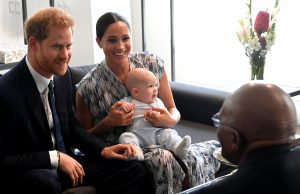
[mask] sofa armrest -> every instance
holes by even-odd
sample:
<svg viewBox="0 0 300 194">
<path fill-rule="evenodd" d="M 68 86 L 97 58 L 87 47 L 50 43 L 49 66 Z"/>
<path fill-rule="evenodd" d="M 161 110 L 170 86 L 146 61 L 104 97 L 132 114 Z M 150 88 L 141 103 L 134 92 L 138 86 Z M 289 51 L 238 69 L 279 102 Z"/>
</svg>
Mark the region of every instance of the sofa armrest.
<svg viewBox="0 0 300 194">
<path fill-rule="evenodd" d="M 174 100 L 178 110 L 180 111 L 182 119 L 207 124 L 213 126 L 211 118 L 215 113 L 219 111 L 225 99 L 230 93 L 214 89 L 197 86 L 192 85 L 184 83 L 170 81 L 170 86 L 173 94 Z"/>
</svg>

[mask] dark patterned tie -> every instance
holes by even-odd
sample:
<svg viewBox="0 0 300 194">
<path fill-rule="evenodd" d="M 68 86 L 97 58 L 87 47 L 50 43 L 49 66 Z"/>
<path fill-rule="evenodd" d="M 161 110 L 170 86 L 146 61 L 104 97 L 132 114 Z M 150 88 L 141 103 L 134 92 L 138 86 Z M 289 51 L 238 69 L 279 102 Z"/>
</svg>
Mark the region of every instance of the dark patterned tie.
<svg viewBox="0 0 300 194">
<path fill-rule="evenodd" d="M 49 90 L 48 96 L 49 102 L 51 108 L 53 120 L 54 124 L 55 132 L 56 148 L 60 151 L 66 153 L 66 152 L 62 136 L 62 134 L 58 117 L 55 105 L 54 90 L 53 82 L 51 79 L 50 82 L 48 86 Z"/>
</svg>

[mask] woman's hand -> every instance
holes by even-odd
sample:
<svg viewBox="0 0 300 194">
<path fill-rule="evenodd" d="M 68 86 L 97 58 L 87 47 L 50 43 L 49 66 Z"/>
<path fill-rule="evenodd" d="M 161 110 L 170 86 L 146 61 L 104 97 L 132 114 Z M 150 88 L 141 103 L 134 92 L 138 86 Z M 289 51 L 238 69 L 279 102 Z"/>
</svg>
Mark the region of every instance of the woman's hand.
<svg viewBox="0 0 300 194">
<path fill-rule="evenodd" d="M 110 110 L 109 110 L 108 114 L 104 119 L 100 121 L 94 126 L 93 125 L 93 117 L 90 112 L 86 112 L 85 116 L 86 118 L 81 120 L 88 120 L 87 124 L 83 125 L 90 134 L 93 134 L 97 136 L 100 136 L 104 134 L 109 130 L 112 128 L 119 126 L 126 126 L 132 123 L 134 114 L 133 110 L 127 112 L 121 109 L 121 105 L 125 102 L 119 101 L 112 105 Z"/>
<path fill-rule="evenodd" d="M 129 144 L 116 144 L 118 145 L 109 146 L 111 147 L 106 147 L 102 150 L 101 155 L 103 157 L 108 159 L 112 159 L 127 160 L 127 159 L 136 155 L 136 151 L 133 145 Z"/>
<path fill-rule="evenodd" d="M 157 108 L 152 108 L 144 113 L 144 116 L 146 120 L 156 127 L 171 127 L 175 125 L 178 121 L 178 116 L 175 117 L 172 115 L 170 113 L 167 109 Z"/>
<path fill-rule="evenodd" d="M 121 108 L 124 103 L 125 105 L 125 102 L 119 101 L 112 105 L 110 110 L 106 118 L 107 122 L 109 122 L 111 127 L 118 126 L 126 126 L 132 123 L 133 119 L 133 113 L 134 115 L 133 109 L 128 108 L 125 112 L 122 108 Z"/>
</svg>

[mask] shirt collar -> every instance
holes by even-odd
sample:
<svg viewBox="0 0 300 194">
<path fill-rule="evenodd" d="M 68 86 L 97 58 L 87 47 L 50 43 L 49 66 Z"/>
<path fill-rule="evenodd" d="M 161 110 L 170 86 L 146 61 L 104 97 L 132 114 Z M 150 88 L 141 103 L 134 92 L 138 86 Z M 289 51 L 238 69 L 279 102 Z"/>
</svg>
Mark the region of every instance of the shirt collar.
<svg viewBox="0 0 300 194">
<path fill-rule="evenodd" d="M 38 72 L 34 70 L 27 57 L 26 55 L 26 63 L 29 70 L 33 78 L 40 93 L 42 93 L 48 85 L 51 79 L 52 81 L 53 79 L 53 75 L 50 79 L 46 78 L 38 73 Z"/>
</svg>

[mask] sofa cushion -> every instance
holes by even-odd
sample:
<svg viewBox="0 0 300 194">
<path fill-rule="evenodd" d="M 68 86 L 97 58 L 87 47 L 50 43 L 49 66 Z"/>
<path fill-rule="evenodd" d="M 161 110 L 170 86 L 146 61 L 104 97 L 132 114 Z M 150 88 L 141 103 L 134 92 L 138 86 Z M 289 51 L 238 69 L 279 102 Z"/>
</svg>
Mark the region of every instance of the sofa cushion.
<svg viewBox="0 0 300 194">
<path fill-rule="evenodd" d="M 180 112 L 183 119 L 213 126 L 211 118 L 214 114 L 218 112 L 221 107 L 224 100 L 230 93 L 210 88 L 207 88 L 193 85 L 177 82 L 170 81 L 170 84 L 174 99 L 177 108 Z"/>
<path fill-rule="evenodd" d="M 195 122 L 187 120 L 181 119 L 178 124 L 175 125 L 174 128 L 182 138 L 183 137 L 186 135 L 190 135 L 191 137 L 192 143 L 197 143 L 206 141 L 211 140 L 217 140 L 216 132 L 216 128 L 206 124 Z"/>
</svg>

